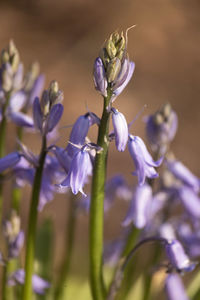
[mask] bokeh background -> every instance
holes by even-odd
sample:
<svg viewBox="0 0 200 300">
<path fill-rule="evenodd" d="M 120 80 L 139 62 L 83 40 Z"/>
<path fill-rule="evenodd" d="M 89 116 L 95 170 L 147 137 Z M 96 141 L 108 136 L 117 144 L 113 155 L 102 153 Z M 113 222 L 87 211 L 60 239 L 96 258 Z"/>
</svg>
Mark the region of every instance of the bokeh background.
<svg viewBox="0 0 200 300">
<path fill-rule="evenodd" d="M 136 23 L 138 25 L 129 32 L 128 52 L 131 59 L 135 61 L 136 67 L 133 78 L 126 89 L 116 100 L 115 107 L 125 114 L 126 118 L 130 122 L 146 103 L 147 107 L 142 115 L 132 126 L 132 133 L 145 138 L 143 116 L 152 113 L 161 107 L 163 103 L 169 101 L 178 114 L 179 120 L 179 130 L 173 145 L 173 149 L 179 159 L 183 162 L 196 174 L 200 176 L 199 160 L 200 146 L 199 132 L 200 128 L 200 33 L 200 2 L 196 0 L 122 0 L 111 1 L 99 0 L 38 0 L 0 1 L 0 48 L 6 47 L 10 38 L 14 39 L 26 68 L 36 59 L 40 64 L 42 73 L 46 75 L 46 88 L 51 80 L 56 79 L 64 93 L 64 102 L 65 110 L 61 126 L 71 125 L 79 115 L 86 112 L 86 106 L 97 114 L 101 115 L 102 99 L 94 88 L 92 75 L 93 63 L 105 39 L 116 29 L 123 30 Z M 55 242 L 56 256 L 54 267 L 54 272 L 58 272 L 63 246 L 63 238 L 67 222 L 67 209 L 68 205 L 66 197 L 62 195 L 46 206 L 40 218 L 50 217 L 54 219 L 56 236 Z M 87 273 L 87 251 L 88 219 L 86 215 L 80 215 L 76 233 L 76 248 L 73 261 L 73 272 L 77 277 L 82 273 Z M 127 151 L 123 154 L 117 153 L 112 144 L 109 159 L 108 177 L 118 173 L 123 173 L 131 184 L 135 181 L 130 174 L 133 169 L 133 165 Z M 110 239 L 118 235 L 120 228 L 120 224 L 126 212 L 127 203 L 117 203 L 106 219 L 106 229 L 105 238 Z M 36 153 L 40 141 L 38 137 L 26 134 L 26 142 Z M 70 128 L 60 129 L 61 137 L 59 144 L 63 146 L 67 144 Z M 23 222 L 25 225 L 29 204 L 29 197 L 25 196 L 23 200 Z M 14 130 L 12 126 L 8 141 L 8 147 L 11 151 L 14 144 Z M 95 141 L 96 132 L 93 128 L 90 137 Z M 5 212 L 10 208 L 7 202 L 4 208 Z"/>
</svg>

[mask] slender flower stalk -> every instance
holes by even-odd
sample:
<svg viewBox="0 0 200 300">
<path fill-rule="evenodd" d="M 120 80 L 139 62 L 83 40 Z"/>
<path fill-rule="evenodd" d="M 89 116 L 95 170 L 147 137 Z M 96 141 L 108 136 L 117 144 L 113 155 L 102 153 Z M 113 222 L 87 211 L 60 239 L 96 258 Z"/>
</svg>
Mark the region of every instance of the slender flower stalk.
<svg viewBox="0 0 200 300">
<path fill-rule="evenodd" d="M 25 282 L 23 290 L 23 295 L 22 300 L 32 299 L 32 279 L 34 263 L 35 246 L 36 228 L 37 225 L 38 207 L 40 192 L 40 190 L 42 178 L 42 174 L 45 161 L 46 153 L 47 155 L 46 148 L 46 138 L 47 137 L 43 136 L 42 148 L 41 150 L 38 167 L 36 169 L 32 193 L 31 203 L 29 215 L 29 219 L 26 246 L 26 251 L 25 272 L 26 274 L 25 278 Z"/>
<path fill-rule="evenodd" d="M 91 195 L 90 218 L 90 275 L 91 287 L 93 299 L 97 300 L 101 300 L 105 299 L 105 287 L 103 281 L 102 259 L 103 247 L 103 231 L 104 209 L 104 189 L 106 177 L 106 170 L 108 150 L 108 136 L 109 122 L 110 112 L 107 110 L 112 94 L 109 89 L 107 97 L 104 97 L 104 105 L 103 112 L 99 128 L 97 144 L 104 150 L 96 154 L 93 173 L 92 190 Z"/>
<path fill-rule="evenodd" d="M 58 283 L 55 290 L 55 299 L 60 300 L 65 298 L 65 294 L 67 289 L 66 286 L 67 286 L 66 282 L 67 282 L 70 269 L 72 260 L 72 256 L 75 236 L 76 222 L 76 196 L 71 193 L 70 197 L 70 201 L 68 209 L 68 220 L 65 240 L 66 244 L 64 255 L 64 259 L 62 265 L 60 275 L 58 281 Z"/>
</svg>

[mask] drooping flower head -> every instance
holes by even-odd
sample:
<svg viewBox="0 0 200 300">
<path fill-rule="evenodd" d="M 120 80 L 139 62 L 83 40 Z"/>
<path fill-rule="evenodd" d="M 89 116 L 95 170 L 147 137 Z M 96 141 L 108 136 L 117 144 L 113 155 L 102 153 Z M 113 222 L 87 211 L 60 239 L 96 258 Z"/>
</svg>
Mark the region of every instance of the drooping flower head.
<svg viewBox="0 0 200 300">
<path fill-rule="evenodd" d="M 126 120 L 123 114 L 118 111 L 117 109 L 113 108 L 112 109 L 112 121 L 114 129 L 115 143 L 116 147 L 118 151 L 123 151 L 125 150 L 128 139 L 128 128 Z"/>
<path fill-rule="evenodd" d="M 128 57 L 127 50 L 127 29 L 126 33 L 126 37 L 124 37 L 123 32 L 120 35 L 117 31 L 110 35 L 110 37 L 106 40 L 98 58 L 95 60 L 94 67 L 94 79 L 95 87 L 105 98 L 107 95 L 107 88 L 109 87 L 112 92 L 112 103 L 117 96 L 121 93 L 126 86 L 130 80 L 133 74 L 135 66 L 134 62 L 130 62 Z"/>
<path fill-rule="evenodd" d="M 67 177 L 66 178 L 59 186 L 62 187 L 70 187 L 72 191 L 72 193 L 76 194 L 80 192 L 84 195 L 86 195 L 83 190 L 83 188 L 88 179 L 88 176 L 92 175 L 92 164 L 89 152 L 91 150 L 87 143 L 73 156 Z"/>
<path fill-rule="evenodd" d="M 123 226 L 127 226 L 132 223 L 138 228 L 140 229 L 146 226 L 146 225 L 150 218 L 150 210 L 152 198 L 152 191 L 151 187 L 147 184 L 142 185 L 144 186 L 137 186 L 137 187 L 133 196 L 130 207 L 126 216 L 122 224 Z"/>
<path fill-rule="evenodd" d="M 138 176 L 138 181 L 139 185 L 143 185 L 146 177 L 149 178 L 154 178 L 158 177 L 158 173 L 156 171 L 154 167 L 156 167 L 160 166 L 164 158 L 160 158 L 158 161 L 154 161 L 152 157 L 148 151 L 144 143 L 140 137 L 129 134 L 128 147 L 131 156 L 135 164 L 136 170 L 133 174 Z"/>
</svg>

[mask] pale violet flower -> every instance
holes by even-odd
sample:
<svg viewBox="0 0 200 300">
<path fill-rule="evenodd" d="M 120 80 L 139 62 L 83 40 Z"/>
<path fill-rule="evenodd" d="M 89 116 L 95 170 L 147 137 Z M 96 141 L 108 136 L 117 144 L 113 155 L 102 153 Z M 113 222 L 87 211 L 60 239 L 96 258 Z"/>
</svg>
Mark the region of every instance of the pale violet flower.
<svg viewBox="0 0 200 300">
<path fill-rule="evenodd" d="M 92 164 L 91 160 L 90 155 L 87 148 L 88 148 L 86 143 L 74 156 L 73 156 L 67 177 L 59 186 L 62 187 L 70 187 L 72 191 L 72 193 L 76 194 L 80 192 L 84 195 L 86 195 L 83 190 L 83 188 L 88 179 L 88 175 L 92 175 Z"/>
<path fill-rule="evenodd" d="M 118 151 L 124 151 L 126 147 L 126 145 L 128 141 L 128 128 L 126 120 L 123 114 L 118 111 L 117 109 L 113 108 L 112 109 L 112 121 L 114 129 L 115 140 L 115 144 Z"/>
<path fill-rule="evenodd" d="M 18 152 L 13 152 L 0 159 L 0 173 L 1 173 L 6 170 L 6 169 L 11 168 L 17 164 L 20 160 L 21 156 Z"/>
<path fill-rule="evenodd" d="M 180 276 L 178 274 L 174 273 L 171 273 L 167 275 L 165 283 L 165 290 L 167 295 L 167 299 L 170 300 L 189 300 L 189 298 L 186 293 L 183 283 Z"/>
<path fill-rule="evenodd" d="M 138 181 L 139 185 L 143 185 L 146 177 L 149 178 L 154 178 L 158 177 L 158 173 L 156 171 L 154 167 L 156 167 L 160 166 L 164 158 L 160 158 L 158 161 L 154 161 L 152 157 L 148 151 L 144 143 L 140 137 L 129 134 L 128 147 L 131 156 L 135 164 L 136 170 L 133 174 L 138 176 Z"/>
</svg>

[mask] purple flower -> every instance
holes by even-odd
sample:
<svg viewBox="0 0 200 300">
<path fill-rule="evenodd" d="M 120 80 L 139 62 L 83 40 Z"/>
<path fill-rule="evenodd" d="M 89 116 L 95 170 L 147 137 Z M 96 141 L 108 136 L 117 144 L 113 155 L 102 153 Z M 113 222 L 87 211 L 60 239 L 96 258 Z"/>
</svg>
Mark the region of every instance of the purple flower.
<svg viewBox="0 0 200 300">
<path fill-rule="evenodd" d="M 178 195 L 185 209 L 189 214 L 191 217 L 199 219 L 200 217 L 200 199 L 194 191 L 190 188 L 186 186 L 184 186 L 178 189 Z"/>
<path fill-rule="evenodd" d="M 137 136 L 129 135 L 128 146 L 129 151 L 131 156 L 134 161 L 136 169 L 136 171 L 132 174 L 138 176 L 138 179 L 139 185 L 143 185 L 146 177 L 150 178 L 154 178 L 158 177 L 158 173 L 155 171 L 154 167 L 156 167 L 160 166 L 164 158 L 160 158 L 157 162 L 153 161 L 153 160 L 141 138 Z"/>
<path fill-rule="evenodd" d="M 40 295 L 42 295 L 44 294 L 46 289 L 50 288 L 50 283 L 47 281 L 43 279 L 37 275 L 34 274 L 32 277 L 32 285 L 34 292 Z M 17 284 L 23 285 L 25 281 L 25 271 L 22 269 L 20 269 L 16 271 L 9 277 L 8 281 L 8 285 L 13 286 Z"/>
<path fill-rule="evenodd" d="M 72 193 L 76 194 L 80 191 L 84 196 L 85 194 L 83 191 L 83 187 L 87 181 L 89 175 L 92 175 L 92 165 L 90 155 L 87 148 L 87 145 L 85 145 L 75 154 L 72 160 L 67 178 L 58 186 L 63 187 L 71 187 Z"/>
<path fill-rule="evenodd" d="M 11 168 L 16 165 L 19 161 L 21 157 L 21 155 L 17 152 L 13 152 L 0 159 L 0 173 L 1 173 L 6 170 L 6 169 Z"/>
<path fill-rule="evenodd" d="M 149 213 L 151 206 L 152 195 L 152 191 L 151 187 L 147 184 L 142 185 L 144 186 L 139 186 L 137 187 L 132 200 L 131 203 L 130 207 L 126 216 L 122 224 L 123 226 L 127 226 L 131 224 L 133 221 L 133 223 L 136 227 L 140 229 L 146 226 L 147 223 L 150 217 Z"/>
<path fill-rule="evenodd" d="M 78 152 L 78 148 L 75 147 L 71 144 L 82 146 L 85 144 L 85 140 L 89 130 L 90 126 L 94 125 L 92 124 L 97 124 L 99 123 L 99 119 L 94 113 L 90 113 L 90 112 L 83 115 L 82 115 L 77 119 L 72 128 L 70 135 L 69 140 L 72 144 L 69 143 L 66 148 L 66 150 L 69 156 L 72 157 Z"/>
<path fill-rule="evenodd" d="M 165 290 L 167 295 L 167 299 L 170 300 L 189 300 L 189 299 L 184 288 L 183 282 L 182 281 L 179 275 L 174 273 L 172 273 L 168 275 L 165 282 Z"/>
<path fill-rule="evenodd" d="M 147 137 L 149 141 L 156 150 L 159 148 L 162 153 L 166 151 L 168 144 L 173 140 L 177 130 L 178 124 L 178 119 L 176 113 L 174 112 L 169 104 L 165 104 L 161 109 L 154 114 L 146 118 L 146 129 Z"/>
<path fill-rule="evenodd" d="M 126 120 L 124 116 L 124 115 L 114 108 L 112 108 L 112 112 L 113 112 L 112 116 L 113 128 L 114 126 L 115 141 L 116 147 L 118 151 L 123 151 L 125 150 L 128 139 L 128 128 Z"/>
<path fill-rule="evenodd" d="M 195 264 L 191 262 L 189 258 L 186 254 L 181 244 L 178 240 L 172 240 L 172 241 L 167 243 L 165 246 L 166 253 L 168 257 L 173 268 L 180 272 L 181 271 L 191 271 L 195 268 Z"/>
<path fill-rule="evenodd" d="M 175 160 L 168 160 L 166 163 L 168 168 L 173 175 L 178 179 L 188 186 L 194 189 L 195 192 L 198 193 L 200 188 L 200 179 L 193 174 L 190 170 L 179 161 Z"/>
<path fill-rule="evenodd" d="M 100 92 L 103 95 L 101 96 L 107 97 L 107 89 L 108 83 L 106 77 L 104 66 L 102 61 L 100 57 L 97 57 L 94 63 L 94 69 L 93 74 L 94 78 L 94 82 L 96 90 Z"/>
<path fill-rule="evenodd" d="M 9 243 L 9 258 L 13 258 L 18 257 L 21 250 L 24 244 L 24 232 L 22 231 L 20 231 L 13 241 Z"/>
</svg>

